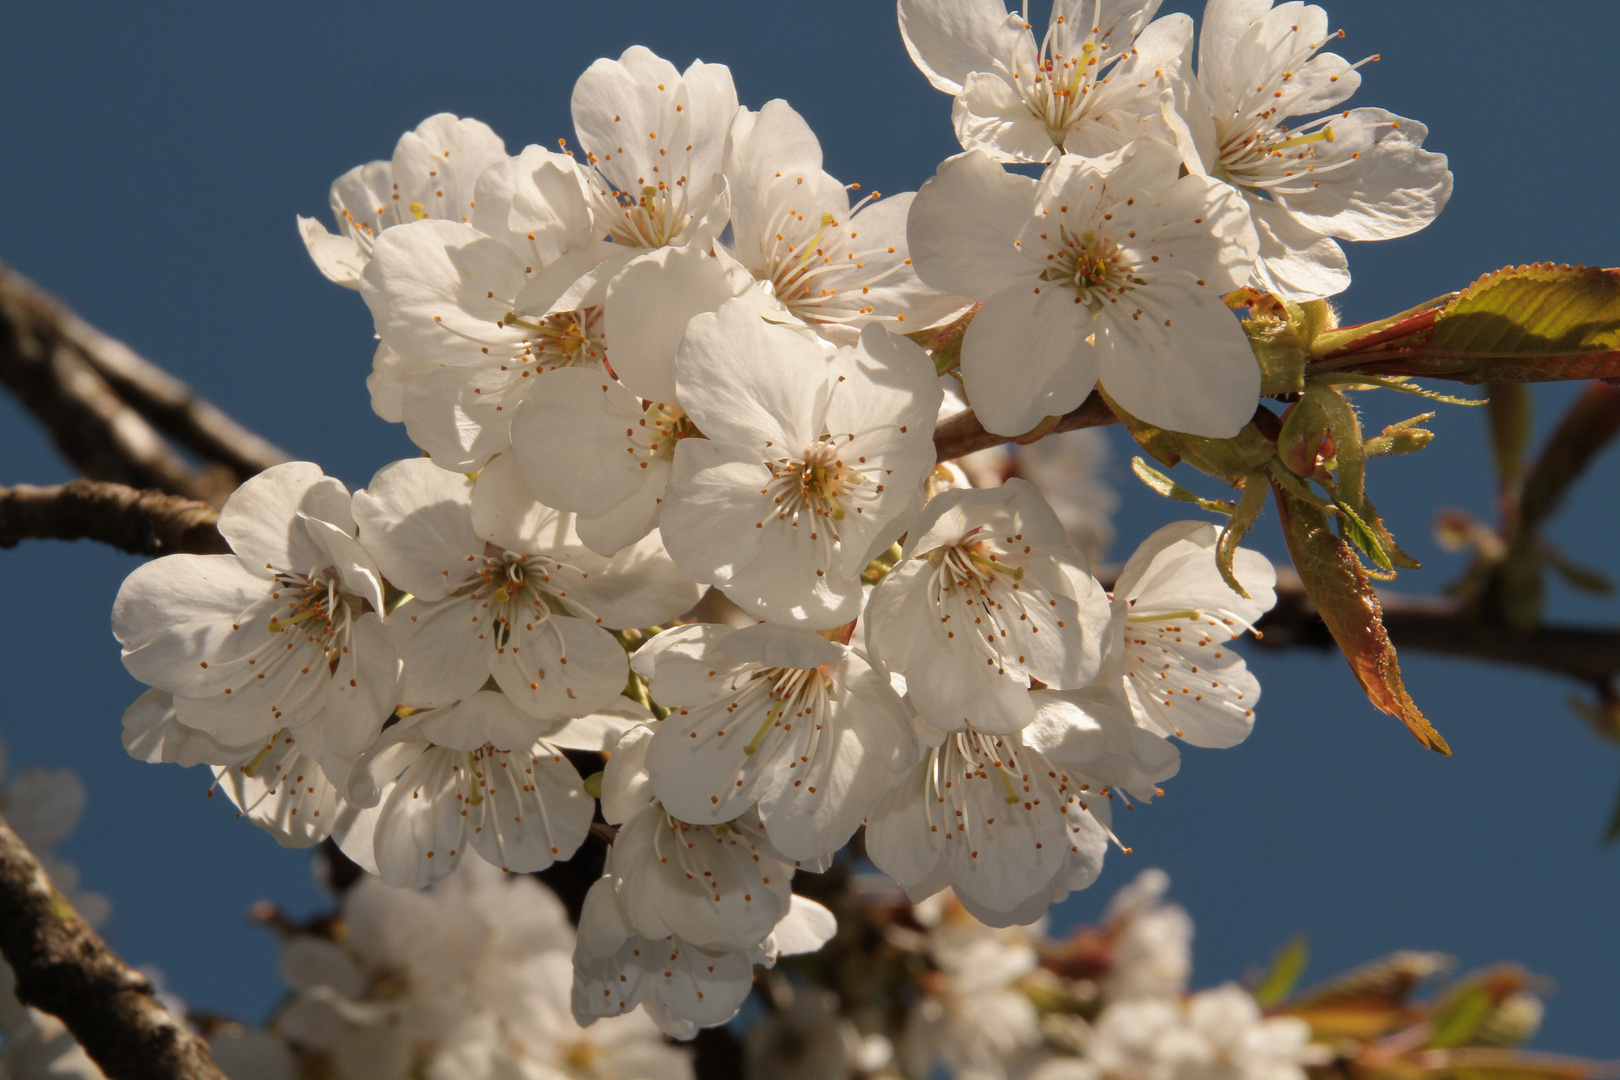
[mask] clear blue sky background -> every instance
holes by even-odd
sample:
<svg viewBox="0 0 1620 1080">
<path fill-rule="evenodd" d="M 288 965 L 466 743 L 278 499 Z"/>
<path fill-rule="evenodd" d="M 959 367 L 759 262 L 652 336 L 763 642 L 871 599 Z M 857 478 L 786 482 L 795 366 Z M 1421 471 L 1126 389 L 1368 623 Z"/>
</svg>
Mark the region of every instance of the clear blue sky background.
<svg viewBox="0 0 1620 1080">
<path fill-rule="evenodd" d="M 567 105 L 573 79 L 593 59 L 641 42 L 683 65 L 694 57 L 730 64 L 745 104 L 786 97 L 820 133 L 832 173 L 890 193 L 915 188 L 955 149 L 948 105 L 908 63 L 888 0 L 563 3 L 62 3 L 9 6 L 0 51 L 0 151 L 7 161 L 0 256 L 266 435 L 356 487 L 411 446 L 370 413 L 363 383 L 372 350 L 369 317 L 358 297 L 324 281 L 308 262 L 294 228 L 294 213 L 326 215 L 328 182 L 355 163 L 388 156 L 398 135 L 437 110 L 484 118 L 516 148 L 572 135 Z M 1558 982 L 1540 1047 L 1620 1057 L 1613 1019 L 1620 996 L 1620 853 L 1598 845 L 1620 778 L 1620 752 L 1596 741 L 1564 704 L 1573 687 L 1508 669 L 1404 657 L 1411 690 L 1457 751 L 1449 761 L 1421 750 L 1396 722 L 1366 707 L 1338 657 L 1260 655 L 1252 660 L 1266 688 L 1255 736 L 1230 752 L 1189 752 L 1168 797 L 1118 823 L 1136 855 L 1112 858 L 1101 882 L 1057 913 L 1059 926 L 1095 917 L 1109 894 L 1144 865 L 1163 865 L 1198 922 L 1197 982 L 1239 977 L 1297 930 L 1312 935 L 1314 978 L 1399 947 L 1446 950 L 1466 968 L 1511 957 Z M 119 748 L 118 715 L 140 689 L 123 671 L 107 625 L 111 598 L 135 560 L 91 546 L 35 543 L 0 555 L 0 729 L 18 764 L 77 767 L 91 793 L 85 821 L 63 851 L 116 906 L 108 936 L 131 961 L 161 965 L 176 992 L 198 1005 L 258 1019 L 281 992 L 270 935 L 244 926 L 247 905 L 266 896 L 299 913 L 320 905 L 305 853 L 285 851 L 205 794 L 207 773 L 136 764 Z M 1340 50 L 1353 58 L 1381 51 L 1356 100 L 1424 120 L 1457 173 L 1456 194 L 1438 224 L 1413 239 L 1351 248 L 1355 286 L 1342 300 L 1352 322 L 1395 311 L 1512 261 L 1620 262 L 1612 93 L 1620 81 L 1620 6 L 1604 0 L 1528 6 L 1503 0 L 1342 0 L 1329 11 L 1349 33 Z M 1429 452 L 1374 466 L 1377 500 L 1406 545 L 1429 565 L 1401 587 L 1435 592 L 1462 567 L 1429 539 L 1433 511 L 1452 504 L 1489 517 L 1492 497 L 1480 413 L 1448 409 Z M 1551 535 L 1608 573 L 1620 572 L 1613 452 L 1603 458 Z M 62 481 L 71 475 L 29 416 L 0 399 L 0 483 Z M 1128 478 L 1129 448 L 1117 440 L 1114 473 L 1125 498 L 1119 555 L 1177 512 Z M 1620 609 L 1552 589 L 1551 615 L 1566 620 L 1617 620 Z M 1413 398 L 1368 404 L 1375 424 L 1422 411 Z M 1543 428 L 1570 390 L 1538 391 Z M 1263 523 L 1254 542 L 1280 557 L 1274 525 Z"/>
</svg>

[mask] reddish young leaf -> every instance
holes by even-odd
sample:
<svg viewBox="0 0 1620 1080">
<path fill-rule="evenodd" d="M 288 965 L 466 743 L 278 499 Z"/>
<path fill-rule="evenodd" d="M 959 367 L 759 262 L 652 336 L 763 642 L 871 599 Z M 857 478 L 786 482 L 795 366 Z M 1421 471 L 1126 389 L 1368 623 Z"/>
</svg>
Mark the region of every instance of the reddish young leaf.
<svg viewBox="0 0 1620 1080">
<path fill-rule="evenodd" d="M 1395 651 L 1382 624 L 1382 608 L 1367 575 L 1351 548 L 1333 533 L 1324 514 L 1276 488 L 1276 500 L 1280 522 L 1293 563 L 1322 620 L 1339 645 L 1370 702 L 1380 710 L 1401 720 L 1424 746 L 1450 756 L 1449 746 L 1417 707 L 1404 687 Z"/>
</svg>

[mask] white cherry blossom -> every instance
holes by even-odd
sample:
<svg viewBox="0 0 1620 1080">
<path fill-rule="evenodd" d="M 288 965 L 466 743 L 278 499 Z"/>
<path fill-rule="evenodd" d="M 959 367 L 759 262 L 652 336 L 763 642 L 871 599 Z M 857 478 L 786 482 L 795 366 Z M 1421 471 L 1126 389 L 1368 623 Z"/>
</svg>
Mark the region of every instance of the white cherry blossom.
<svg viewBox="0 0 1620 1080">
<path fill-rule="evenodd" d="M 1239 547 L 1234 560 L 1234 572 L 1251 596 L 1247 599 L 1234 592 L 1220 576 L 1214 556 L 1219 533 L 1212 524 L 1190 521 L 1170 524 L 1155 532 L 1137 549 L 1120 574 L 1114 590 L 1110 657 L 1098 682 L 1124 682 L 1132 710 L 1143 727 L 1160 735 L 1173 736 L 1198 747 L 1225 748 L 1244 741 L 1252 730 L 1260 685 L 1230 644 L 1275 604 L 1275 571 L 1264 555 Z"/>
<path fill-rule="evenodd" d="M 515 462 L 527 485 L 541 501 L 575 513 L 580 538 L 596 551 L 610 555 L 642 538 L 656 526 L 667 488 L 676 442 L 697 433 L 677 400 L 675 361 L 690 319 L 716 310 L 734 298 L 743 298 L 763 319 L 790 324 L 794 318 L 730 256 L 687 247 L 655 249 L 626 266 L 607 285 L 612 374 L 598 368 L 550 372 L 539 390 L 520 403 L 511 420 Z"/>
<path fill-rule="evenodd" d="M 643 726 L 626 733 L 609 759 L 603 780 L 602 813 L 609 822 L 619 826 L 605 872 L 614 877 L 614 890 L 626 921 L 640 936 L 656 940 L 672 936 L 702 948 L 723 951 L 747 950 L 763 943 L 788 910 L 794 864 L 775 851 L 765 836 L 757 815 L 752 813 L 716 825 L 698 825 L 677 820 L 654 798 L 646 758 L 653 731 Z"/>
<path fill-rule="evenodd" d="M 392 888 L 375 879 L 364 879 L 343 896 L 342 935 L 336 940 L 304 934 L 291 937 L 282 948 L 281 969 L 293 992 L 276 1019 L 277 1027 L 339 1080 L 379 1080 L 523 1077 L 643 1080 L 653 1076 L 683 1080 L 692 1074 L 684 1054 L 667 1047 L 644 1017 L 628 1017 L 608 1023 L 599 1035 L 579 1029 L 567 1012 L 574 933 L 557 898 L 532 877 L 510 877 L 475 859 L 426 893 Z"/>
<path fill-rule="evenodd" d="M 983 425 L 997 434 L 1016 436 L 1079 405 L 1098 382 L 1125 410 L 1161 428 L 1218 438 L 1234 436 L 1251 417 L 1259 395 L 1260 372 L 1246 337 L 1221 298 L 1248 279 L 1258 245 L 1247 207 L 1232 188 L 1204 176 L 1180 176 L 1180 153 L 1165 142 L 1142 140 L 1101 158 L 1062 157 L 1038 181 L 1009 173 L 978 151 L 953 157 L 919 192 L 909 225 L 913 257 L 925 283 L 984 301 L 963 339 L 961 370 L 969 400 Z"/>
<path fill-rule="evenodd" d="M 914 905 L 914 914 L 927 930 L 927 954 L 939 973 L 925 985 L 925 994 L 910 1011 L 901 1039 L 901 1053 L 911 1075 L 929 1076 L 937 1063 L 947 1066 L 955 1075 L 989 1080 L 1018 1074 L 1017 1063 L 1042 1043 L 1040 1016 L 1030 998 L 1018 989 L 1018 982 L 1040 968 L 1035 946 L 1043 926 L 992 928 L 976 920 L 947 889 Z"/>
<path fill-rule="evenodd" d="M 1300 1017 L 1263 1017 L 1259 1005 L 1247 991 L 1233 983 L 1193 995 L 1187 1000 L 1144 998 L 1112 1003 L 1099 1015 L 1086 1053 L 1099 1075 L 1136 1080 L 1305 1080 L 1305 1065 L 1322 1063 L 1330 1057 L 1325 1047 L 1312 1046 L 1309 1026 Z"/>
<path fill-rule="evenodd" d="M 391 631 L 405 662 L 403 703 L 415 707 L 447 706 L 470 697 L 492 677 L 517 708 L 543 722 L 585 715 L 611 703 L 623 688 L 629 671 L 624 651 L 607 629 L 658 623 L 684 611 L 697 599 L 697 588 L 674 569 L 655 536 L 609 560 L 580 544 L 569 517 L 533 502 L 504 455 L 482 473 L 476 493 L 471 481 L 421 458 L 387 465 L 353 501 L 362 532 L 392 584 L 413 597 L 394 613 Z M 517 749 L 533 738 L 501 746 Z"/>
<path fill-rule="evenodd" d="M 1118 149 L 1135 139 L 1162 131 L 1159 98 L 1162 82 L 1178 76 L 1184 54 L 1190 52 L 1192 25 L 1187 15 L 1175 14 L 1149 24 L 1161 0 L 1054 0 L 1047 32 L 1037 43 L 1026 11 L 1008 12 L 999 0 L 898 0 L 900 28 L 911 57 L 936 88 L 954 96 L 953 123 L 964 150 L 982 150 L 998 161 L 1051 163 L 1063 153 L 1098 156 Z"/>
<path fill-rule="evenodd" d="M 471 849 L 502 870 L 527 874 L 571 857 L 587 835 L 595 806 L 563 749 L 606 750 L 632 725 L 652 718 L 646 708 L 622 698 L 591 716 L 540 726 L 497 691 L 480 691 L 451 706 L 414 713 L 385 732 L 351 774 L 345 794 L 353 805 L 377 808 L 368 834 L 353 839 L 363 847 L 353 857 L 395 887 L 418 888 L 448 876 Z"/>
<path fill-rule="evenodd" d="M 971 725 L 986 733 L 1012 733 L 1032 721 L 1035 711 L 1029 692 L 1032 679 L 1055 689 L 1078 689 L 1097 673 L 1108 619 L 1106 596 L 1091 574 L 1084 556 L 1070 546 L 1062 526 L 1034 486 L 1013 478 L 999 489 L 953 489 L 935 497 L 912 526 L 898 563 L 876 587 L 866 611 L 867 641 L 875 659 L 889 671 L 904 671 L 913 705 L 933 726 L 946 731 Z"/>
<path fill-rule="evenodd" d="M 755 805 L 773 847 L 789 857 L 808 861 L 834 853 L 849 840 L 877 799 L 918 756 L 909 713 L 886 679 L 856 651 L 808 631 L 762 623 L 744 629 L 698 624 L 664 631 L 635 654 L 634 669 L 650 679 L 650 694 L 671 713 L 657 725 L 646 756 L 653 792 L 671 814 L 689 823 L 716 825 L 737 819 Z"/>
<path fill-rule="evenodd" d="M 1169 886 L 1169 877 L 1161 870 L 1151 867 L 1118 892 L 1108 906 L 1106 922 L 1112 945 L 1112 962 L 1102 982 L 1103 994 L 1112 1002 L 1142 998 L 1179 999 L 1186 991 L 1192 967 L 1191 945 L 1194 923 L 1181 905 L 1163 902 Z"/>
<path fill-rule="evenodd" d="M 717 585 L 732 601 L 758 617 L 813 627 L 831 627 L 854 619 L 861 602 L 859 575 L 873 557 L 899 537 L 922 502 L 923 483 L 934 465 L 933 425 L 941 397 L 931 363 L 919 347 L 874 325 L 863 330 L 858 347 L 841 349 L 830 362 L 816 344 L 787 328 L 764 323 L 745 300 L 731 300 L 716 313 L 691 320 L 676 363 L 679 401 L 705 438 L 678 441 L 667 498 L 659 519 L 672 557 L 693 578 Z"/>
<path fill-rule="evenodd" d="M 725 166 L 732 202 L 732 254 L 795 316 L 836 344 L 855 344 L 860 327 L 879 322 L 900 333 L 923 329 L 961 309 L 967 302 L 925 287 L 912 268 L 906 237 L 906 222 L 913 196 L 910 192 L 883 199 L 876 192 L 851 206 L 850 188 L 824 172 L 821 145 L 803 118 L 784 101 L 774 99 L 757 112 L 741 109 L 731 128 Z"/>
<path fill-rule="evenodd" d="M 1176 773 L 1180 757 L 1173 746 L 1134 725 L 1124 701 L 1079 703 L 1052 690 L 1034 693 L 1038 717 L 1022 731 L 1010 734 L 982 733 L 971 727 L 950 733 L 923 728 L 933 746 L 922 762 L 888 792 L 867 820 L 866 845 L 870 859 L 918 901 L 949 885 L 969 912 L 992 927 L 1032 923 L 1052 903 L 1090 885 L 1099 873 L 1109 840 L 1111 785 L 1130 785 L 1149 798 L 1153 784 Z"/>
<path fill-rule="evenodd" d="M 426 218 L 466 222 L 472 213 L 474 185 L 484 168 L 506 157 L 504 142 L 484 123 L 443 113 L 434 115 L 400 138 L 391 161 L 376 161 L 354 168 L 333 182 L 329 198 L 338 233 L 333 234 L 313 218 L 298 217 L 299 230 L 314 263 L 329 280 L 356 289 L 379 236 L 391 226 Z"/>
<path fill-rule="evenodd" d="M 372 557 L 357 540 L 347 489 L 309 462 L 293 462 L 273 467 L 242 485 L 222 508 L 217 526 L 236 554 L 231 556 L 170 555 L 138 568 L 124 581 L 113 609 L 113 630 L 124 647 L 124 664 L 137 679 L 174 694 L 179 721 L 224 745 L 237 746 L 268 740 L 285 728 L 317 751 L 355 755 L 373 739 L 398 701 L 402 662 L 380 616 L 385 606 L 382 577 Z"/>
<path fill-rule="evenodd" d="M 1189 169 L 1227 182 L 1243 193 L 1258 233 L 1260 257 L 1253 274 L 1257 286 L 1297 302 L 1340 293 L 1351 283 L 1346 259 L 1336 240 L 1383 240 L 1407 235 L 1429 225 L 1448 201 L 1453 183 L 1446 156 L 1421 149 L 1428 130 L 1423 124 L 1376 108 L 1340 108 L 1360 85 L 1359 66 L 1323 49 L 1337 37 L 1322 7 L 1292 2 L 1273 7 L 1272 0 L 1208 0 L 1202 22 L 1197 78 L 1182 82 L 1176 93 L 1176 126 Z M 1320 117 L 1291 128 L 1293 117 Z"/>
<path fill-rule="evenodd" d="M 730 214 L 722 168 L 726 136 L 739 105 L 728 67 L 694 61 L 684 73 L 643 46 L 630 46 L 618 60 L 597 59 L 576 82 L 571 105 L 576 132 L 588 163 L 586 179 L 599 227 L 617 244 L 628 248 L 621 261 L 640 251 L 666 246 L 707 245 L 723 230 Z M 610 270 L 615 273 L 624 264 L 619 260 Z"/>
<path fill-rule="evenodd" d="M 592 886 L 585 899 L 574 957 L 573 1014 L 580 1024 L 589 1025 L 642 1006 L 669 1036 L 690 1039 L 699 1028 L 723 1024 L 734 1016 L 752 989 L 755 963 L 772 966 L 778 956 L 813 952 L 831 938 L 837 927 L 830 910 L 800 896 L 792 896 L 786 913 L 762 944 L 746 949 L 701 948 L 675 935 L 647 938 L 629 922 L 617 889 L 618 882 L 611 871 Z"/>
<path fill-rule="evenodd" d="M 601 301 L 587 307 L 563 296 L 612 249 L 599 241 L 573 160 L 532 146 L 519 156 L 493 165 L 478 182 L 483 210 L 475 210 L 472 222 L 425 220 L 401 226 L 380 237 L 359 286 L 387 352 L 374 361 L 373 406 L 387 419 L 397 412 L 411 438 L 445 468 L 473 471 L 510 445 L 513 410 L 534 391 L 539 373 L 569 365 L 600 368 L 604 353 Z"/>
</svg>

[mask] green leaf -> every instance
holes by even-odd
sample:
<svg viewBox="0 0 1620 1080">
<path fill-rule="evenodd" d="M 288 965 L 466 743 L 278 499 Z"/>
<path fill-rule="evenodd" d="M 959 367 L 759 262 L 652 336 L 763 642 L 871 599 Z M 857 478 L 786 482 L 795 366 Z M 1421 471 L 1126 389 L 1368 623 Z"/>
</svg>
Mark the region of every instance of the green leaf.
<svg viewBox="0 0 1620 1080">
<path fill-rule="evenodd" d="M 1334 498 L 1334 504 L 1340 514 L 1342 534 L 1383 570 L 1393 574 L 1394 566 L 1390 557 L 1371 528 L 1342 499 Z"/>
<path fill-rule="evenodd" d="M 1292 991 L 1306 967 L 1309 956 L 1308 942 L 1303 934 L 1293 938 L 1276 956 L 1268 973 L 1255 992 L 1256 999 L 1262 1007 L 1272 1007 L 1284 1001 Z"/>
<path fill-rule="evenodd" d="M 1132 470 L 1143 483 L 1160 495 L 1179 501 L 1194 504 L 1208 511 L 1230 516 L 1233 512 L 1235 504 L 1226 500 L 1210 500 L 1197 495 L 1151 467 L 1140 456 L 1132 459 Z"/>
<path fill-rule="evenodd" d="M 1415 316 L 1391 331 L 1410 330 L 1406 337 L 1379 334 L 1352 341 L 1311 367 L 1313 371 L 1350 369 L 1388 376 L 1431 376 L 1471 383 L 1541 382 L 1620 377 L 1620 270 L 1548 264 L 1509 267 L 1482 277 L 1440 309 L 1426 328 L 1427 314 Z"/>
<path fill-rule="evenodd" d="M 1493 1011 L 1495 1000 L 1487 987 L 1479 983 L 1470 983 L 1456 989 L 1438 1005 L 1431 1019 L 1431 1035 L 1424 1045 L 1431 1049 L 1452 1049 L 1467 1044 Z"/>
<path fill-rule="evenodd" d="M 1450 756 L 1449 746 L 1414 703 L 1405 688 L 1395 651 L 1382 624 L 1382 608 L 1365 570 L 1347 544 L 1332 533 L 1324 513 L 1280 488 L 1275 489 L 1279 518 L 1292 561 L 1319 614 L 1340 647 L 1369 701 L 1378 709 L 1401 720 L 1424 746 Z"/>
</svg>

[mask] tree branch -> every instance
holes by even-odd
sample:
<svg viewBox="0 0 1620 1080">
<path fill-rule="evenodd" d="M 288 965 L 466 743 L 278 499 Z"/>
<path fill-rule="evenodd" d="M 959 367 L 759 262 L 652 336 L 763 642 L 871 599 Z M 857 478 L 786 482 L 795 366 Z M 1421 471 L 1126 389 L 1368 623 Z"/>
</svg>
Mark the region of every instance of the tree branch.
<svg viewBox="0 0 1620 1080">
<path fill-rule="evenodd" d="M 90 326 L 23 276 L 0 264 L 0 380 L 44 423 L 61 453 L 90 477 L 219 503 L 244 479 L 286 458 L 284 454 L 195 395 L 186 385 L 137 356 L 132 350 Z M 200 472 L 191 469 L 164 439 L 164 433 L 202 457 L 211 466 Z"/>
<path fill-rule="evenodd" d="M 228 554 L 230 549 L 216 529 L 217 512 L 208 504 L 152 490 L 142 491 L 119 484 L 80 479 L 55 488 L 20 485 L 10 488 L 0 487 L 0 549 L 16 546 L 22 539 L 95 540 L 133 554 L 153 556 L 179 552 Z"/>
<path fill-rule="evenodd" d="M 93 539 L 135 554 L 158 555 L 181 552 L 210 554 L 230 552 L 216 528 L 217 513 L 205 504 L 152 491 L 139 491 L 117 484 L 80 480 L 58 487 L 0 487 L 0 547 L 10 547 L 25 539 Z M 1620 628 L 1545 625 L 1523 634 L 1503 625 L 1478 618 L 1455 600 L 1380 593 L 1386 630 L 1399 648 L 1532 668 L 1603 687 L 1620 678 Z M 1297 576 L 1283 568 L 1279 573 L 1276 607 L 1259 621 L 1265 647 L 1331 649 L 1334 644 Z"/>
<path fill-rule="evenodd" d="M 36 858 L 0 817 L 0 952 L 15 974 L 17 1000 L 58 1017 L 110 1080 L 226 1080 L 213 1062 L 207 1045 L 162 1008 L 147 977 L 123 964 L 53 886 Z"/>
<path fill-rule="evenodd" d="M 1473 660 L 1512 664 L 1578 680 L 1599 687 L 1609 687 L 1620 675 L 1620 628 L 1543 625 L 1525 633 L 1478 617 L 1450 599 L 1407 596 L 1380 592 L 1385 627 L 1396 647 Z M 1256 624 L 1265 635 L 1261 645 L 1272 648 L 1311 647 L 1328 651 L 1335 644 L 1295 574 L 1280 570 L 1277 588 L 1278 604 Z"/>
<path fill-rule="evenodd" d="M 971 409 L 950 418 L 936 428 L 934 437 L 937 460 L 946 461 L 1011 441 L 1019 441 L 988 432 L 980 423 Z M 1093 391 L 1079 407 L 1061 417 L 1051 429 L 1042 432 L 1040 436 L 1079 429 L 1110 425 L 1119 422 L 1098 393 Z"/>
</svg>

